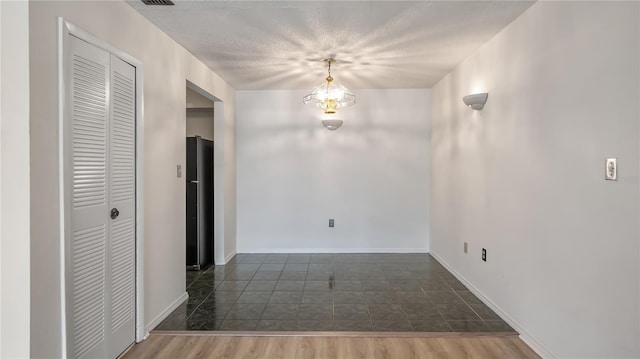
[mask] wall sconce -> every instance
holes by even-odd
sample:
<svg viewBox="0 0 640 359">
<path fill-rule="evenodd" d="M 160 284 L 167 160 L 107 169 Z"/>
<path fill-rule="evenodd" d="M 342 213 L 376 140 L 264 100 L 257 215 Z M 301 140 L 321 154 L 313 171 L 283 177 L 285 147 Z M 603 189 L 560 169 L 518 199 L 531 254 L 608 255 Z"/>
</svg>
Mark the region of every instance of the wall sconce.
<svg viewBox="0 0 640 359">
<path fill-rule="evenodd" d="M 478 94 L 473 94 L 463 97 L 463 102 L 469 107 L 475 110 L 482 110 L 487 100 L 488 94 L 489 93 L 476 93 Z"/>
<path fill-rule="evenodd" d="M 322 120 L 322 124 L 328 129 L 331 130 L 335 130 L 339 128 L 343 123 L 343 121 L 342 120 L 330 119 L 324 119 L 326 120 Z"/>
</svg>

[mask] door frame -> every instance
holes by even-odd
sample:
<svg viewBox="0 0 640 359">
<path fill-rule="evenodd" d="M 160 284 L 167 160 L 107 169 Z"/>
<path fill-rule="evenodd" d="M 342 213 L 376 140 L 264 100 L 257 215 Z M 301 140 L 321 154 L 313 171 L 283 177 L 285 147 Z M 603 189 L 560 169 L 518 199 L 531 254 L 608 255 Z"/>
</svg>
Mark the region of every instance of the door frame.
<svg viewBox="0 0 640 359">
<path fill-rule="evenodd" d="M 62 357 L 67 357 L 69 347 L 67 322 L 68 316 L 66 298 L 66 251 L 65 246 L 70 234 L 67 231 L 69 218 L 65 218 L 65 170 L 66 160 L 64 156 L 64 122 L 70 111 L 65 104 L 65 89 L 67 84 L 65 76 L 65 60 L 67 56 L 69 47 L 69 36 L 74 36 L 113 54 L 136 68 L 136 123 L 135 154 L 136 158 L 135 169 L 136 178 L 135 185 L 136 220 L 135 257 L 135 342 L 140 342 L 146 339 L 147 334 L 145 329 L 144 314 L 144 176 L 143 168 L 144 160 L 144 151 L 143 62 L 69 22 L 58 16 L 58 137 L 60 212 L 60 250 L 61 308 Z"/>
<path fill-rule="evenodd" d="M 225 204 L 224 187 L 226 170 L 224 166 L 224 132 L 225 114 L 224 110 L 225 102 L 220 99 L 198 85 L 194 82 L 186 78 L 186 87 L 195 92 L 213 102 L 214 116 L 213 120 L 214 130 L 214 164 L 213 162 L 214 180 L 213 188 L 214 196 L 214 202 L 213 206 L 214 214 L 214 261 L 215 265 L 223 265 L 229 261 L 235 254 L 235 250 L 227 256 L 225 256 Z M 186 116 L 185 118 L 185 130 L 186 128 Z M 185 224 L 186 222 L 186 210 L 185 212 Z"/>
</svg>

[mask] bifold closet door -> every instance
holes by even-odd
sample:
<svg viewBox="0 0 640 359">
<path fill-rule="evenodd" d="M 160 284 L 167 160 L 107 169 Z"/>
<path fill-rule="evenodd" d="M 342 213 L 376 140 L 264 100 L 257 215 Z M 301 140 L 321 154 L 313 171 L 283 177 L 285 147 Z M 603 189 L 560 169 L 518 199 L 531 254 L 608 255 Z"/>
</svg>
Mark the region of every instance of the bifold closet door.
<svg viewBox="0 0 640 359">
<path fill-rule="evenodd" d="M 135 68 L 111 54 L 111 76 L 110 147 L 109 196 L 111 212 L 110 211 L 109 271 L 111 282 L 109 287 L 111 294 L 110 332 L 109 358 L 115 358 L 133 342 L 135 338 L 135 191 Z"/>
<path fill-rule="evenodd" d="M 135 333 L 135 68 L 107 52 L 73 36 L 69 36 L 69 52 L 65 58 L 66 79 L 65 98 L 68 114 L 63 126 L 66 236 L 66 270 L 69 356 L 75 358 L 114 358 L 134 341 Z"/>
</svg>

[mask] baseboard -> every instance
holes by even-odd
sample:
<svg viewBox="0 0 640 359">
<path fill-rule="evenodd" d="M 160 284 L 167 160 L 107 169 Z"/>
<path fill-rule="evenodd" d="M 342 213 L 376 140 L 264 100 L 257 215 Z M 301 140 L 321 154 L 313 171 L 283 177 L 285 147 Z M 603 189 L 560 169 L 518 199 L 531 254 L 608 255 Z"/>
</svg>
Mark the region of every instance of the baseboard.
<svg viewBox="0 0 640 359">
<path fill-rule="evenodd" d="M 147 335 L 146 334 L 145 339 L 148 334 L 152 330 L 171 314 L 174 310 L 187 300 L 189 296 L 187 292 L 185 292 L 167 308 L 153 319 L 145 328 Z"/>
<path fill-rule="evenodd" d="M 224 264 L 228 263 L 237 253 L 235 250 L 233 251 L 226 256 L 224 260 Z"/>
<path fill-rule="evenodd" d="M 553 359 L 558 357 L 554 355 L 541 343 L 535 338 L 530 335 L 524 333 L 524 331 L 518 331 L 521 333 L 519 337 L 525 343 L 541 357 L 547 359 Z"/>
<path fill-rule="evenodd" d="M 546 359 L 553 359 L 558 357 L 553 353 L 534 336 L 529 333 L 524 327 L 510 316 L 495 303 L 491 300 L 459 273 L 455 270 L 435 252 L 431 251 L 430 254 L 442 265 L 459 280 L 475 295 L 509 324 L 513 328 L 520 334 L 520 338 L 540 356 Z"/>
<path fill-rule="evenodd" d="M 237 252 L 243 254 L 265 254 L 288 253 L 292 254 L 301 253 L 321 254 L 326 253 L 427 253 L 429 252 L 427 248 L 290 248 L 262 249 L 245 249 Z"/>
</svg>

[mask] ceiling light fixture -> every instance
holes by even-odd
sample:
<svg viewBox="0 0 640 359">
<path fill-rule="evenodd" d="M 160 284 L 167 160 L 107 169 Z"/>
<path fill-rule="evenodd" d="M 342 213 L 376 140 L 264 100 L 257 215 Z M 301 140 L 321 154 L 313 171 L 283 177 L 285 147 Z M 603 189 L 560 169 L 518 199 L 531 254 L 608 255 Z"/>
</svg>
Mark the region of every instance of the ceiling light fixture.
<svg viewBox="0 0 640 359">
<path fill-rule="evenodd" d="M 475 110 L 482 110 L 487 100 L 488 94 L 489 93 L 476 93 L 478 94 L 474 94 L 468 95 L 463 97 L 463 102 L 469 107 Z"/>
<path fill-rule="evenodd" d="M 336 62 L 332 57 L 324 60 L 328 65 L 328 75 L 324 82 L 315 87 L 309 94 L 303 97 L 303 104 L 316 104 L 317 107 L 323 109 L 324 113 L 329 114 L 334 114 L 338 108 L 346 107 L 355 104 L 356 96 L 350 92 L 347 88 L 334 81 L 333 77 L 331 75 L 331 64 Z"/>
<path fill-rule="evenodd" d="M 326 120 L 322 120 L 322 124 L 328 129 L 331 130 L 335 130 L 339 128 L 343 123 L 343 121 L 342 120 L 332 119 L 324 119 Z"/>
</svg>

